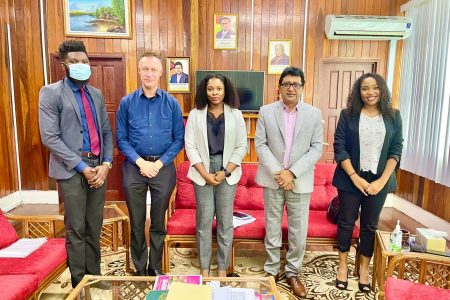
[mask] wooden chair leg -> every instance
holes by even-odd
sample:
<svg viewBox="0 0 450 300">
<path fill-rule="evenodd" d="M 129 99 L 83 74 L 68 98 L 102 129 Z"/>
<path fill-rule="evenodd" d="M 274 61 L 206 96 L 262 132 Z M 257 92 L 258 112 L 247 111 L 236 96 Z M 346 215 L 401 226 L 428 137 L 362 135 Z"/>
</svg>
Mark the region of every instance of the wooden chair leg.
<svg viewBox="0 0 450 300">
<path fill-rule="evenodd" d="M 359 248 L 360 247 L 356 246 L 355 262 L 355 266 L 353 275 L 357 277 L 359 277 L 360 271 L 359 273 L 360 269 L 360 255 Z"/>
<path fill-rule="evenodd" d="M 169 273 L 170 271 L 170 256 L 168 244 L 166 240 L 165 239 L 163 246 L 162 265 L 162 272 L 165 273 Z"/>
<path fill-rule="evenodd" d="M 230 256 L 230 262 L 227 273 L 230 274 L 234 273 L 234 269 L 235 255 L 235 246 L 233 243 Z"/>
</svg>

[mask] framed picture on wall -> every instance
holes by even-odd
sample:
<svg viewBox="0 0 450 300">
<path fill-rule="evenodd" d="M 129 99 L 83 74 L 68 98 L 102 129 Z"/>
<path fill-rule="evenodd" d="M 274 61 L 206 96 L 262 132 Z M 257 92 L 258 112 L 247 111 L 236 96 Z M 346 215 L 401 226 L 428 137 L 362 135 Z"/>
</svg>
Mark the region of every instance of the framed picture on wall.
<svg viewBox="0 0 450 300">
<path fill-rule="evenodd" d="M 268 74 L 281 74 L 284 69 L 291 64 L 291 48 L 292 40 L 269 40 L 268 63 Z"/>
<path fill-rule="evenodd" d="M 232 50 L 237 49 L 237 14 L 222 14 L 214 14 L 214 49 Z"/>
<path fill-rule="evenodd" d="M 131 23 L 130 0 L 64 0 L 64 16 L 65 36 L 91 37 L 108 38 L 131 38 Z"/>
<path fill-rule="evenodd" d="M 166 62 L 167 86 L 168 92 L 175 93 L 190 93 L 190 82 L 191 78 L 190 73 L 190 57 L 167 57 Z"/>
</svg>

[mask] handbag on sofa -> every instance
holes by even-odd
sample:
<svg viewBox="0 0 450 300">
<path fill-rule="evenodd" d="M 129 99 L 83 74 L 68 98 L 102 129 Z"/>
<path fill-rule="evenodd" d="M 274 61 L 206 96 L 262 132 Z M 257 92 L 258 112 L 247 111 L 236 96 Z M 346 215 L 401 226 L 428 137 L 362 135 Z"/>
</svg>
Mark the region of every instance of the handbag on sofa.
<svg viewBox="0 0 450 300">
<path fill-rule="evenodd" d="M 327 214 L 326 216 L 329 221 L 335 224 L 337 224 L 339 209 L 339 200 L 338 196 L 335 196 L 330 202 L 327 209 Z"/>
</svg>

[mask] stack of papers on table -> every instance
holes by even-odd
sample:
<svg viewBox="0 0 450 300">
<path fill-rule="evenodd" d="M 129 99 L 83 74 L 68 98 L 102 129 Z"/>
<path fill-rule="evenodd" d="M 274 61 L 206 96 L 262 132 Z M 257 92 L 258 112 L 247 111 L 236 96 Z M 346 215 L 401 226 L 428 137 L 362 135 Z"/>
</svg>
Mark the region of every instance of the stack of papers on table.
<svg viewBox="0 0 450 300">
<path fill-rule="evenodd" d="M 252 216 L 246 213 L 242 212 L 233 212 L 233 224 L 234 228 L 247 224 L 254 222 L 256 219 Z"/>
<path fill-rule="evenodd" d="M 238 288 L 222 287 L 220 288 L 215 288 L 213 291 L 213 300 L 255 300 L 255 293 L 253 289 L 243 288 Z"/>
<path fill-rule="evenodd" d="M 47 240 L 47 238 L 36 238 L 32 239 L 24 238 L 17 241 L 4 249 L 0 250 L 0 257 L 5 258 L 24 258 L 31 254 L 44 244 Z"/>
<path fill-rule="evenodd" d="M 211 286 L 191 284 L 179 282 L 173 282 L 170 287 L 166 300 L 212 300 L 212 290 Z"/>
</svg>

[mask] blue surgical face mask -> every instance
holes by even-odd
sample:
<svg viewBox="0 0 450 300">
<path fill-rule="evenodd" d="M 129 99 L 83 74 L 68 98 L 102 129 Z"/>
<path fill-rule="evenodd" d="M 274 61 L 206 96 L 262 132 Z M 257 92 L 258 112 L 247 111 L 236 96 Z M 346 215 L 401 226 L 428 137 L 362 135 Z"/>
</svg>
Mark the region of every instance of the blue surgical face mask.
<svg viewBox="0 0 450 300">
<path fill-rule="evenodd" d="M 85 81 L 89 79 L 91 75 L 91 69 L 89 64 L 78 63 L 76 64 L 70 64 L 68 65 L 69 69 L 69 74 L 71 78 L 81 81 Z"/>
</svg>

